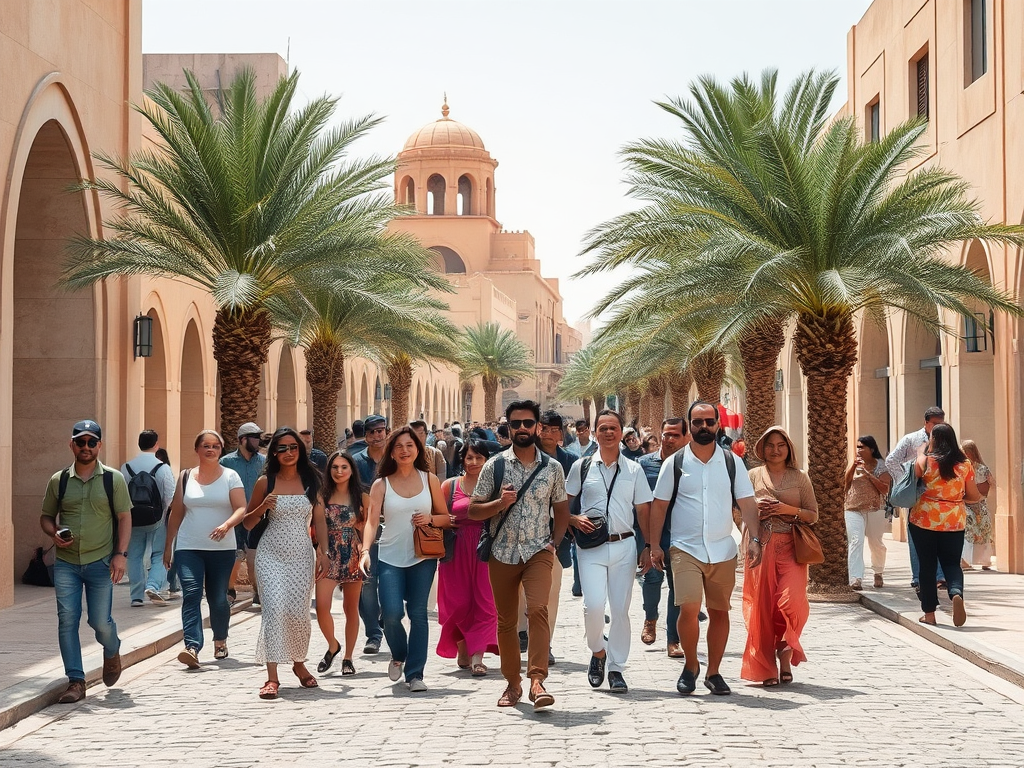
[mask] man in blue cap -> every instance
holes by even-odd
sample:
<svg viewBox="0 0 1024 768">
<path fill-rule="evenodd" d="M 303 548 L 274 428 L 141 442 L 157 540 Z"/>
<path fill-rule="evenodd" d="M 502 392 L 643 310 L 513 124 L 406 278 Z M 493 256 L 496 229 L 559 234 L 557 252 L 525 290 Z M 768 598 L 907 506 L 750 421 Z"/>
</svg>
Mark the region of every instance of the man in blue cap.
<svg viewBox="0 0 1024 768">
<path fill-rule="evenodd" d="M 379 650 L 383 634 L 377 584 L 378 544 L 383 527 L 379 527 L 375 541 L 370 549 L 370 571 L 362 586 L 359 607 L 359 613 L 365 629 L 367 639 L 364 648 L 365 654 L 376 654 Z M 387 438 L 387 426 L 385 418 L 379 415 L 369 415 L 363 421 L 366 445 L 366 449 L 353 455 L 353 460 L 365 492 L 369 492 L 371 486 L 376 476 L 377 466 L 382 459 Z"/>
</svg>

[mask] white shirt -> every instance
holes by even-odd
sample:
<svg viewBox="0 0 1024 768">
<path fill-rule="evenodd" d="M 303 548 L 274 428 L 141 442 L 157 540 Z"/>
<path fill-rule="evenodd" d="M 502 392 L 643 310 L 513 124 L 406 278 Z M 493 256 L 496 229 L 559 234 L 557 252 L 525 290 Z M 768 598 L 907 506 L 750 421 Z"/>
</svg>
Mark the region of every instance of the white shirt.
<svg viewBox="0 0 1024 768">
<path fill-rule="evenodd" d="M 590 467 L 582 488 L 580 514 L 592 517 L 607 516 L 609 534 L 621 534 L 633 531 L 633 505 L 648 503 L 654 499 L 642 468 L 638 463 L 618 454 L 615 462 L 605 466 L 599 452 L 593 455 Z M 570 496 L 581 495 L 581 477 L 582 459 L 573 463 L 566 481 L 566 493 Z M 618 465 L 618 477 L 614 477 Z M 609 487 L 611 491 L 610 499 L 608 493 Z"/>
<path fill-rule="evenodd" d="M 214 529 L 224 524 L 234 512 L 230 499 L 230 491 L 235 488 L 244 488 L 240 476 L 232 469 L 224 467 L 220 477 L 208 485 L 200 484 L 195 472 L 190 471 L 183 498 L 185 513 L 176 537 L 175 550 L 235 550 L 236 540 L 232 532 L 219 541 L 211 540 L 210 535 Z"/>
<path fill-rule="evenodd" d="M 157 471 L 154 477 L 159 488 L 164 514 L 170 508 L 176 485 L 176 479 L 169 465 L 165 464 L 158 459 L 154 452 L 142 452 L 121 467 L 121 471 L 127 483 L 130 483 L 130 476 L 126 468 L 130 463 L 132 471 L 138 474 L 149 472 L 157 465 L 161 465 L 161 469 Z"/>
<path fill-rule="evenodd" d="M 415 555 L 413 516 L 418 513 L 432 514 L 432 500 L 427 472 L 417 471 L 422 483 L 421 491 L 412 497 L 404 497 L 397 493 L 391 485 L 389 479 L 385 478 L 385 491 L 382 514 L 385 524 L 379 543 L 379 560 L 392 566 L 406 568 L 415 565 L 422 560 Z"/>
<path fill-rule="evenodd" d="M 737 556 L 738 548 L 733 535 L 735 528 L 732 513 L 732 497 L 729 486 L 729 476 L 722 447 L 718 446 L 707 464 L 699 460 L 689 447 L 683 449 L 682 471 L 675 505 L 672 511 L 670 530 L 670 544 L 691 555 L 701 562 L 710 564 L 728 561 Z M 670 500 L 674 481 L 674 460 L 667 460 L 663 464 L 655 487 L 654 498 L 661 500 Z M 734 487 L 736 499 L 753 498 L 753 487 L 741 461 L 737 458 Z"/>
<path fill-rule="evenodd" d="M 897 444 L 885 460 L 885 465 L 894 483 L 904 476 L 904 470 L 903 466 L 906 462 L 916 460 L 918 456 L 918 449 L 929 441 L 929 436 L 923 426 L 920 430 L 905 435 Z"/>
</svg>

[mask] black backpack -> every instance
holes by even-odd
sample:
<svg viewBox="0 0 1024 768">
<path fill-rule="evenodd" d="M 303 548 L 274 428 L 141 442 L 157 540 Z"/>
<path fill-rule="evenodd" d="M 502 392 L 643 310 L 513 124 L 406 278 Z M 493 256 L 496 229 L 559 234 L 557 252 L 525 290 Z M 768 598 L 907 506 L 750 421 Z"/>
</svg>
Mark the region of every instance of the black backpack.
<svg viewBox="0 0 1024 768">
<path fill-rule="evenodd" d="M 127 486 L 132 505 L 132 527 L 150 526 L 162 520 L 164 508 L 158 484 L 155 477 L 157 472 L 163 465 L 159 463 L 147 472 L 137 473 L 133 471 L 129 464 L 124 465 L 130 476 Z"/>
</svg>

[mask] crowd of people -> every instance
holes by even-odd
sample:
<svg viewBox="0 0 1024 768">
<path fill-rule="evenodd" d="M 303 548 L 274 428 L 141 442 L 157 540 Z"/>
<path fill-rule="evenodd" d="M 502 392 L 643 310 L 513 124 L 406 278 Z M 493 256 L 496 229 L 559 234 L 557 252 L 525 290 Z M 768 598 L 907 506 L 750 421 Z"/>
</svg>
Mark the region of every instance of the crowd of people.
<svg viewBox="0 0 1024 768">
<path fill-rule="evenodd" d="M 618 411 L 602 409 L 593 422 L 570 421 L 527 400 L 510 403 L 500 424 L 430 428 L 422 420 L 390 428 L 380 415 L 358 420 L 330 456 L 313 446 L 312 431 L 282 427 L 269 436 L 254 422 L 241 425 L 233 452 L 215 430 L 204 430 L 195 438 L 195 467 L 173 474 L 154 431 L 139 435 L 140 454 L 116 470 L 99 462 L 102 433 L 95 421 L 78 421 L 72 430 L 73 465 L 52 475 L 43 500 L 42 529 L 54 539 L 59 644 L 69 682 L 60 702 L 75 702 L 86 696 L 78 631 L 85 596 L 88 620 L 104 650 L 103 681 L 112 686 L 120 676 L 120 642 L 111 614 L 112 586 L 128 574 L 132 607 L 181 598 L 183 647 L 177 659 L 190 669 L 200 668 L 204 639 L 201 601 L 207 599 L 215 660 L 227 659 L 230 611 L 243 561 L 262 614 L 254 661 L 267 669 L 259 698 L 279 697 L 279 665 L 290 665 L 300 687 L 316 688 L 319 680 L 307 667 L 311 638 L 310 599 L 326 648 L 316 674 L 328 673 L 341 653 L 340 675 L 355 675 L 360 623 L 365 631 L 364 655 L 376 655 L 385 639 L 390 655 L 386 674 L 413 692 L 425 691 L 430 639 L 429 610 L 435 599 L 440 627 L 435 652 L 476 677 L 487 676 L 486 654 L 498 655 L 505 687 L 496 704 L 512 708 L 526 694 L 536 710 L 555 704 L 547 685 L 563 570 L 573 570 L 573 594 L 582 598 L 589 685 L 624 695 L 632 635 L 631 606 L 635 580 L 640 579 L 644 617 L 639 639 L 649 646 L 657 641 L 662 595 L 666 593 L 666 653 L 683 661 L 675 689 L 684 696 L 695 692 L 701 669 L 698 653 L 701 620 L 707 620 L 704 686 L 717 696 L 732 692 L 722 672 L 737 570 L 743 571 L 742 612 L 747 634 L 739 677 L 770 687 L 793 682 L 794 668 L 807 659 L 800 637 L 809 616 L 807 587 L 818 509 L 814 490 L 785 428 L 773 425 L 753 444 L 754 466 L 746 470 L 743 442 L 725 440 L 716 404 L 694 401 L 686 415 L 665 419 L 659 434 L 626 425 Z M 863 590 L 865 543 L 870 551 L 875 588 L 883 587 L 886 519 L 897 513 L 887 502 L 891 481 L 909 472 L 921 480 L 919 498 L 908 512 L 910 550 L 924 623 L 935 624 L 939 587 L 948 590 L 956 627 L 966 623 L 963 572 L 973 561 L 990 568 L 991 521 L 984 501 L 993 480 L 972 441 L 960 445 L 940 408 L 929 408 L 923 429 L 904 437 L 885 459 L 872 435 L 860 436 L 845 482 L 850 586 Z M 345 631 L 337 632 L 331 609 L 336 589 L 341 592 Z"/>
</svg>

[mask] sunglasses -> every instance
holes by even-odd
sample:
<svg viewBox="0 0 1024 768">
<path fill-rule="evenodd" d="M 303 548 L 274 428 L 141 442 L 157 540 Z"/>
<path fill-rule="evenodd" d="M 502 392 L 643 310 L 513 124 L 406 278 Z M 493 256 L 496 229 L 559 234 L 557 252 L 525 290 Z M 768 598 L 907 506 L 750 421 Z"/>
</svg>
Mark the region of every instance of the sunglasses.
<svg viewBox="0 0 1024 768">
<path fill-rule="evenodd" d="M 276 454 L 283 454 L 288 453 L 294 451 L 299 451 L 299 446 L 296 444 L 279 444 L 276 448 Z"/>
<path fill-rule="evenodd" d="M 509 420 L 508 424 L 513 429 L 517 429 L 524 427 L 527 429 L 532 429 L 537 423 L 537 421 L 533 419 L 517 419 L 515 420 Z"/>
<path fill-rule="evenodd" d="M 376 427 L 378 428 L 373 428 L 365 431 L 368 434 L 373 434 L 377 433 L 386 432 L 387 428 L 385 427 Z"/>
<path fill-rule="evenodd" d="M 717 422 L 717 418 L 707 418 L 705 419 L 697 418 L 691 420 L 691 425 L 694 427 L 700 428 L 704 426 L 711 427 L 715 426 Z"/>
<path fill-rule="evenodd" d="M 87 438 L 83 437 L 73 439 L 75 444 L 78 448 L 83 448 L 87 446 L 90 448 L 95 448 L 100 442 L 97 438 L 93 437 Z"/>
</svg>

